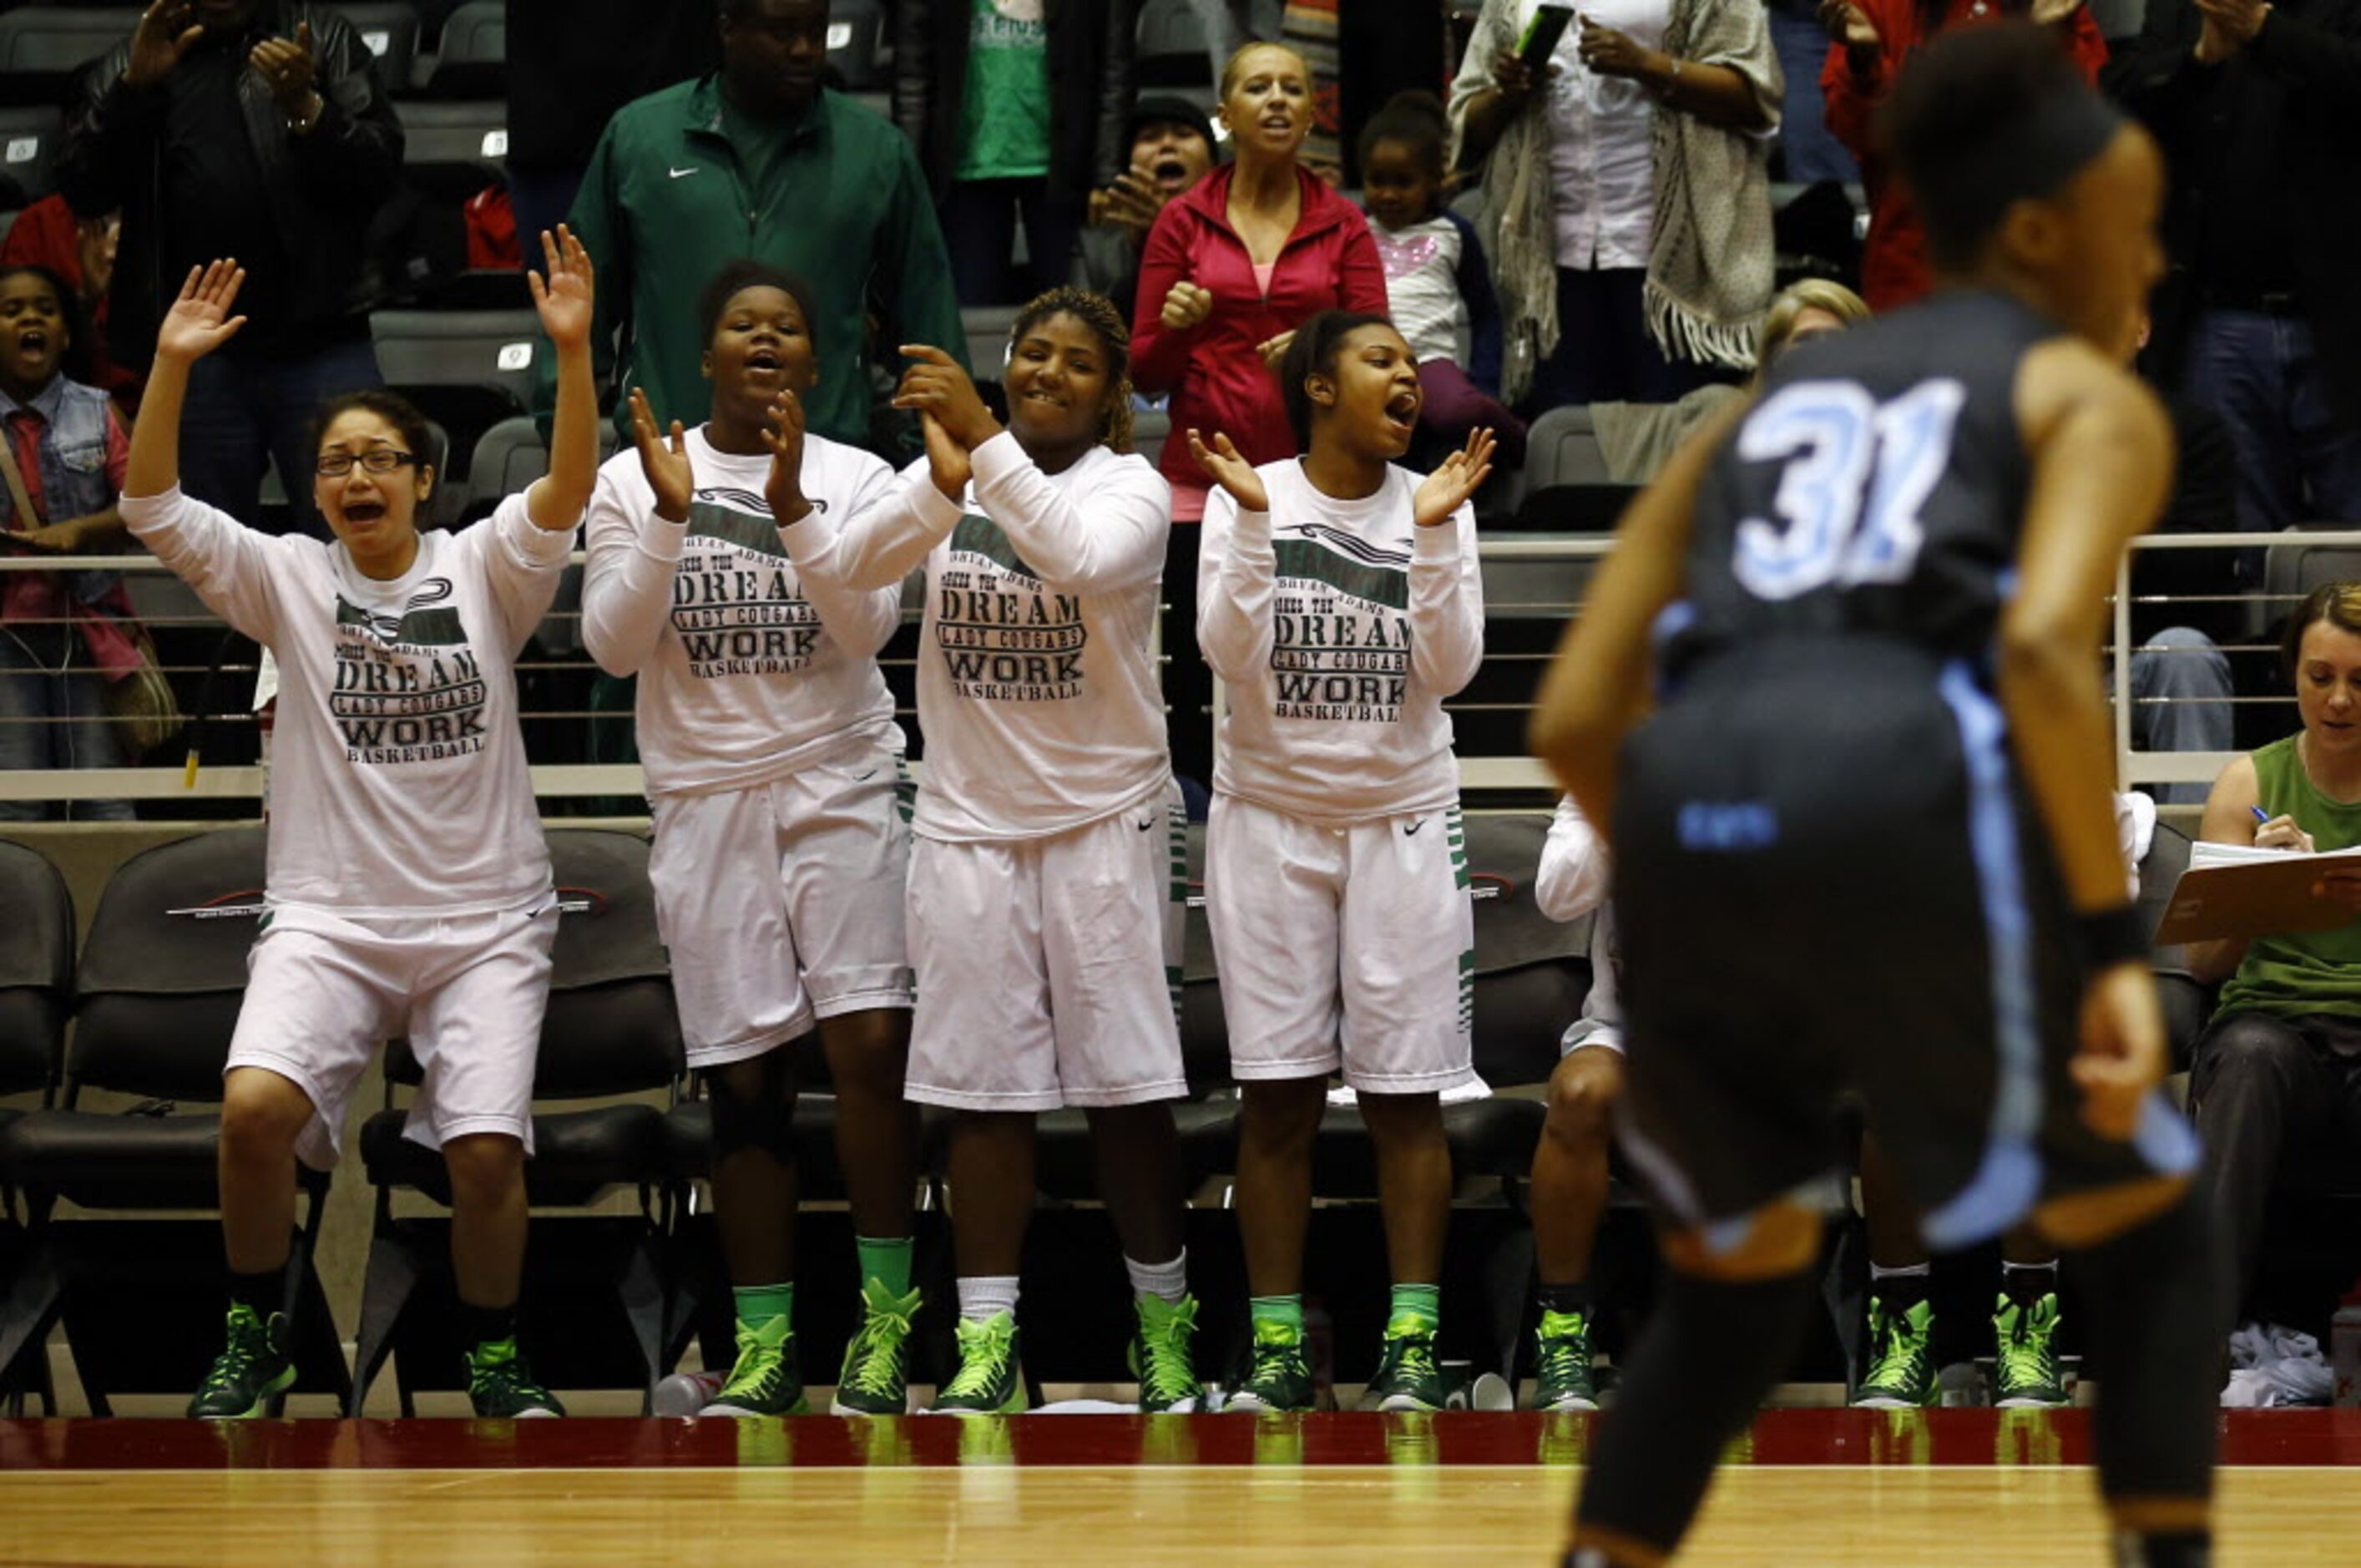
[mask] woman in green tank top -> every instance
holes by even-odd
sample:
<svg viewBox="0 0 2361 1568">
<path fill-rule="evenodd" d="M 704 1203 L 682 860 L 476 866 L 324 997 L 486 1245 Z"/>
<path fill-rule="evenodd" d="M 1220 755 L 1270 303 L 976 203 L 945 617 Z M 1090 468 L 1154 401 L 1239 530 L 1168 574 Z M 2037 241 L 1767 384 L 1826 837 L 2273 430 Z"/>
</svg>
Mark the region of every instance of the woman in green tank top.
<svg viewBox="0 0 2361 1568">
<path fill-rule="evenodd" d="M 2202 981 L 2225 981 L 2213 1021 L 2196 1047 L 2191 1092 L 2222 1232 L 2233 1245 L 2238 1293 L 2251 1281 L 2272 1194 L 2326 1173 L 2342 1187 L 2361 1179 L 2361 868 L 2348 864 L 2324 872 L 2314 895 L 2343 905 L 2351 918 L 2328 929 L 2191 944 L 2189 968 Z M 2297 732 L 2235 762 L 2217 779 L 2205 807 L 2201 837 L 2208 841 L 2320 853 L 2361 846 L 2361 582 L 2319 587 L 2301 602 L 2281 643 L 2281 667 L 2295 691 L 2302 726 Z"/>
</svg>

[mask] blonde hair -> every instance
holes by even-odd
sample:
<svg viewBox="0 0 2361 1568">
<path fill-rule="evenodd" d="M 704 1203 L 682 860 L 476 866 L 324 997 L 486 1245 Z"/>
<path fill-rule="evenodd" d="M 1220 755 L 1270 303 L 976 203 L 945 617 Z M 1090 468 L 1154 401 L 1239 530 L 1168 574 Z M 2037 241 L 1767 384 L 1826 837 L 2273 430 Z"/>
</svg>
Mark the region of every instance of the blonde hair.
<svg viewBox="0 0 2361 1568">
<path fill-rule="evenodd" d="M 1301 72 L 1308 89 L 1312 81 L 1312 72 L 1304 56 L 1290 45 L 1269 40 L 1250 40 L 1235 50 L 1224 65 L 1219 83 L 1218 100 L 1224 102 L 1235 86 L 1242 72 L 1241 62 L 1247 54 L 1257 49 L 1274 49 L 1284 53 L 1293 59 Z"/>
<path fill-rule="evenodd" d="M 1787 345 L 1804 312 L 1816 309 L 1835 316 L 1848 328 L 1870 318 L 1872 313 L 1863 299 L 1844 285 L 1822 279 L 1807 278 L 1789 286 L 1773 299 L 1758 329 L 1756 350 L 1757 370 L 1769 367 Z"/>
</svg>

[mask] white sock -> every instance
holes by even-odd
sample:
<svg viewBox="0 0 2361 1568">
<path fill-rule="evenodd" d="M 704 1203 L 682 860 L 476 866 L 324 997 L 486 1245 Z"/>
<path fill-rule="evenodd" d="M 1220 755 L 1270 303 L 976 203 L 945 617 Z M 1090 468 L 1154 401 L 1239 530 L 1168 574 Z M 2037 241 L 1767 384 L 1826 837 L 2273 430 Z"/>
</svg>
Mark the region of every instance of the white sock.
<svg viewBox="0 0 2361 1568">
<path fill-rule="evenodd" d="M 1898 1277 L 1928 1277 L 1931 1272 L 1931 1262 L 1923 1262 L 1917 1265 L 1894 1267 L 1888 1267 L 1871 1264 L 1871 1272 L 1872 1282 Z"/>
<path fill-rule="evenodd" d="M 1019 1277 L 961 1277 L 956 1280 L 961 1318 L 971 1321 L 986 1320 L 1005 1312 L 1013 1315 L 1019 1295 Z"/>
<path fill-rule="evenodd" d="M 1170 1303 L 1179 1303 L 1187 1294 L 1186 1272 L 1187 1255 L 1185 1247 L 1169 1262 L 1159 1265 L 1143 1264 L 1126 1255 L 1124 1262 L 1137 1297 L 1155 1296 Z"/>
</svg>

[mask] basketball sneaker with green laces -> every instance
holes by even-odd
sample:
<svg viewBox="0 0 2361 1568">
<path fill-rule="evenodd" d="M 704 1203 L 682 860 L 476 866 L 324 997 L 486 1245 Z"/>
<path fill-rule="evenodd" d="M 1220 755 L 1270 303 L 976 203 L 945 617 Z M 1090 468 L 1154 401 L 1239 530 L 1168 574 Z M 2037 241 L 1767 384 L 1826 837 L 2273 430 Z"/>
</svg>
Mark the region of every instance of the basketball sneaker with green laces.
<svg viewBox="0 0 2361 1568">
<path fill-rule="evenodd" d="M 1531 1409 L 1543 1411 L 1595 1410 L 1598 1407 L 1593 1374 L 1589 1321 L 1585 1313 L 1545 1310 L 1541 1314 L 1536 1339 L 1537 1368 Z"/>
<path fill-rule="evenodd" d="M 467 1353 L 468 1392 L 475 1416 L 483 1420 L 562 1417 L 566 1413 L 560 1402 L 533 1377 L 513 1338 L 482 1343 Z"/>
<path fill-rule="evenodd" d="M 961 1319 L 956 1325 L 960 1365 L 954 1376 L 939 1390 L 932 1409 L 938 1412 L 958 1415 L 1006 1414 L 1023 1412 L 1028 1404 L 1020 1371 L 1018 1330 L 1012 1313 L 1004 1311 L 983 1320 Z"/>
<path fill-rule="evenodd" d="M 1151 1294 L 1136 1299 L 1137 1329 L 1127 1354 L 1129 1368 L 1139 1386 L 1138 1405 L 1142 1413 L 1192 1413 L 1201 1408 L 1204 1392 L 1193 1366 L 1193 1339 L 1198 1303 L 1193 1296 L 1186 1295 L 1178 1302 L 1170 1302 Z"/>
<path fill-rule="evenodd" d="M 1869 1307 L 1870 1365 L 1850 1403 L 1857 1408 L 1902 1409 L 1933 1406 L 1938 1394 L 1932 1353 L 1932 1303 L 1922 1299 L 1900 1313 L 1888 1310 L 1880 1299 L 1872 1298 Z"/>
<path fill-rule="evenodd" d="M 782 1315 L 751 1326 L 742 1321 L 736 1325 L 738 1354 L 730 1376 L 712 1399 L 697 1412 L 702 1417 L 779 1417 L 807 1413 L 807 1409 L 791 1320 Z"/>
<path fill-rule="evenodd" d="M 297 1375 L 286 1346 L 288 1325 L 285 1314 L 272 1313 L 267 1318 L 242 1301 L 232 1305 L 227 1313 L 225 1346 L 192 1399 L 187 1412 L 190 1419 L 235 1420 L 265 1415 L 272 1399 L 292 1386 Z"/>
<path fill-rule="evenodd" d="M 1438 1411 L 1445 1408 L 1448 1388 L 1434 1349 L 1435 1332 L 1428 1319 L 1402 1314 L 1392 1319 L 1387 1326 L 1379 1365 L 1365 1391 L 1364 1407 L 1385 1412 Z"/>
<path fill-rule="evenodd" d="M 906 1378 L 908 1347 L 913 1321 L 921 1302 L 921 1292 L 916 1288 L 898 1298 L 882 1281 L 872 1277 L 862 1286 L 863 1317 L 847 1348 L 830 1412 L 839 1415 L 895 1416 L 907 1413 L 909 1407 Z"/>
<path fill-rule="evenodd" d="M 2057 1295 L 2047 1293 L 2029 1305 L 2021 1305 L 2004 1294 L 1997 1299 L 1993 1321 L 1996 1337 L 1994 1405 L 2008 1409 L 2059 1407 L 2070 1404 L 2054 1340 L 2061 1319 Z"/>
<path fill-rule="evenodd" d="M 1257 1324 L 1246 1372 L 1229 1394 L 1224 1409 L 1244 1413 L 1284 1413 L 1311 1411 L 1315 1406 L 1315 1390 L 1301 1334 L 1279 1324 Z"/>
</svg>

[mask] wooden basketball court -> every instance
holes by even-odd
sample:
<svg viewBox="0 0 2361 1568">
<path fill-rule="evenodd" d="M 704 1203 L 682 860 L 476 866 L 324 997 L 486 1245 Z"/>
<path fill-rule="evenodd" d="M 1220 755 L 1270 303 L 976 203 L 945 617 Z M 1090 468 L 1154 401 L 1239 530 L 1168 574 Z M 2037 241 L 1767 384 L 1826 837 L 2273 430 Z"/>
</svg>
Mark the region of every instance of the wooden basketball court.
<svg viewBox="0 0 2361 1568">
<path fill-rule="evenodd" d="M 1155 1564 L 1356 1561 L 1377 1550 L 1409 1562 L 1554 1563 L 1591 1420 L 1472 1412 L 1424 1419 L 1348 1414 L 1279 1419 L 1041 1415 L 1006 1420 L 715 1421 L 291 1421 L 217 1426 L 163 1420 L 0 1422 L 0 1562 L 28 1564 L 565 1561 L 581 1563 L 731 1562 Z M 1684 1563 L 2100 1564 L 2104 1555 L 2081 1412 L 1795 1410 L 1767 1413 L 1733 1453 Z M 2237 1412 L 2225 1418 L 2219 1561 L 2225 1564 L 2355 1563 L 2361 1551 L 2361 1411 Z"/>
</svg>

